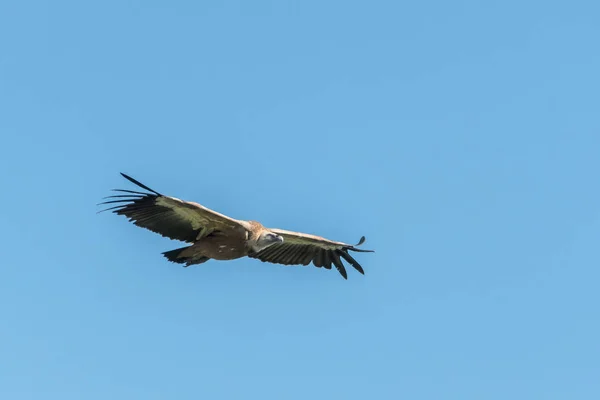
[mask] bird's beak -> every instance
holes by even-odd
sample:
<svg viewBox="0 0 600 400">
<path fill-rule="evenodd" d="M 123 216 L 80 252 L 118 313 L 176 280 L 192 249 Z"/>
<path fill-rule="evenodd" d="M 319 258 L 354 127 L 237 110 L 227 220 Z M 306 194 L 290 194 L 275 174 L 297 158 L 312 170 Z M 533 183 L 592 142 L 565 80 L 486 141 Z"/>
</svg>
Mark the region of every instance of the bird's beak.
<svg viewBox="0 0 600 400">
<path fill-rule="evenodd" d="M 284 241 L 283 237 L 278 235 L 277 236 L 278 242 L 283 243 Z"/>
</svg>

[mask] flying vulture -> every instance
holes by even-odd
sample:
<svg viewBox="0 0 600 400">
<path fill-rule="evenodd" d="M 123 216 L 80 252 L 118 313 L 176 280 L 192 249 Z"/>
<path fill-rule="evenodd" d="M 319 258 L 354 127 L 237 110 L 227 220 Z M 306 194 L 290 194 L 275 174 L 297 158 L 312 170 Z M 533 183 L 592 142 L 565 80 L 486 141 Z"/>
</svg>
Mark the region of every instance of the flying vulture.
<svg viewBox="0 0 600 400">
<path fill-rule="evenodd" d="M 232 260 L 247 256 L 266 262 L 287 265 L 307 265 L 312 262 L 316 267 L 330 269 L 332 264 L 346 280 L 347 274 L 342 259 L 364 275 L 364 269 L 348 252 L 374 252 L 356 248 L 365 241 L 364 235 L 356 245 L 352 245 L 309 234 L 265 227 L 261 223 L 254 221 L 237 220 L 209 209 L 197 203 L 186 201 L 159 193 L 125 174 L 121 173 L 123 177 L 151 193 L 121 189 L 112 189 L 123 194 L 108 196 L 103 199 L 115 198 L 99 204 L 117 203 L 117 205 L 101 211 L 113 210 L 116 214 L 125 216 L 136 225 L 147 229 L 168 238 L 188 243 L 191 245 L 162 253 L 169 261 L 187 266 L 204 263 L 210 259 L 221 260 Z"/>
</svg>

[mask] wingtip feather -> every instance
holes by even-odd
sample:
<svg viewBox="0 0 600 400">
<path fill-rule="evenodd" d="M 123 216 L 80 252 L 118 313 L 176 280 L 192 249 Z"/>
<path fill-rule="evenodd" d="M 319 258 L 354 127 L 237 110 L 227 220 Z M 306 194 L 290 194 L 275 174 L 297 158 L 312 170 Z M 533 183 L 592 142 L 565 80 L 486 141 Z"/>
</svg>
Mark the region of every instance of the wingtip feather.
<svg viewBox="0 0 600 400">
<path fill-rule="evenodd" d="M 122 172 L 120 172 L 121 175 L 128 180 L 133 183 L 140 187 L 149 191 L 157 195 L 161 196 L 161 194 L 145 185 L 133 178 Z"/>
<path fill-rule="evenodd" d="M 366 236 L 362 236 L 357 244 L 353 245 L 355 246 L 348 247 L 348 251 L 349 250 L 357 252 L 370 252 L 374 253 L 376 251 L 372 250 L 358 249 L 357 246 L 359 246 L 363 244 L 366 240 Z"/>
</svg>

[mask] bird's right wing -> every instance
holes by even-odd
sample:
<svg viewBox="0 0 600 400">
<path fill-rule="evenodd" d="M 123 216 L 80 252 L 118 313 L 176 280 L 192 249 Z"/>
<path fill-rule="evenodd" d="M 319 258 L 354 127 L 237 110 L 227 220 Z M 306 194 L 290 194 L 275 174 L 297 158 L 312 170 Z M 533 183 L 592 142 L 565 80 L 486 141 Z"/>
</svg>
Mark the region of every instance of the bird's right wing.
<svg viewBox="0 0 600 400">
<path fill-rule="evenodd" d="M 347 272 L 341 260 L 342 258 L 363 275 L 364 273 L 363 268 L 347 251 L 364 252 L 374 252 L 371 250 L 365 250 L 356 248 L 365 241 L 365 236 L 361 237 L 360 241 L 355 245 L 334 241 L 318 236 L 305 233 L 269 228 L 272 232 L 282 236 L 284 240 L 282 243 L 273 245 L 248 256 L 266 262 L 288 265 L 307 265 L 311 263 L 317 267 L 323 267 L 327 269 L 331 269 L 332 264 L 345 279 L 347 279 Z"/>
</svg>

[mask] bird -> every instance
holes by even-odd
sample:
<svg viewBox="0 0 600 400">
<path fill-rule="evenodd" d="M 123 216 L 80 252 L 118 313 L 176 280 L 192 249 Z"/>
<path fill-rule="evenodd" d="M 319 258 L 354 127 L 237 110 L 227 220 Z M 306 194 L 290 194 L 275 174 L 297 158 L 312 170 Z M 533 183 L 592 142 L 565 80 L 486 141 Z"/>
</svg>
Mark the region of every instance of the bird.
<svg viewBox="0 0 600 400">
<path fill-rule="evenodd" d="M 126 174 L 121 172 L 121 176 L 147 192 L 124 189 L 111 189 L 121 194 L 106 196 L 99 205 L 112 205 L 98 213 L 107 211 L 127 217 L 129 221 L 136 225 L 168 238 L 186 243 L 186 246 L 161 253 L 167 260 L 187 267 L 204 263 L 210 260 L 226 261 L 247 257 L 269 263 L 285 265 L 308 265 L 312 262 L 315 267 L 331 270 L 332 264 L 344 279 L 348 279 L 347 272 L 342 260 L 344 260 L 361 274 L 365 274 L 364 269 L 348 252 L 374 252 L 374 250 L 358 249 L 365 241 L 365 235 L 354 245 L 310 234 L 275 228 L 267 228 L 257 221 L 235 219 L 208 208 L 198 203 L 184 200 L 159 193 Z"/>
</svg>

